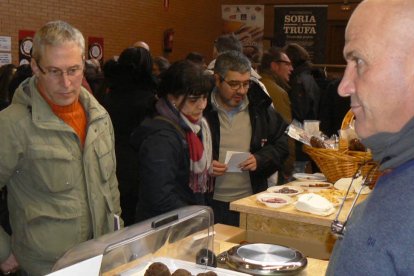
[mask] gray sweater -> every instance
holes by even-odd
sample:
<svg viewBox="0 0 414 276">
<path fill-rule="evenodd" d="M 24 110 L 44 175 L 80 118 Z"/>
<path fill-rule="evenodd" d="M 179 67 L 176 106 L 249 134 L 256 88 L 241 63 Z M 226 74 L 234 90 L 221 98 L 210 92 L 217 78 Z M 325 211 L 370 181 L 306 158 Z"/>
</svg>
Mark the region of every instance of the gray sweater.
<svg viewBox="0 0 414 276">
<path fill-rule="evenodd" d="M 384 133 L 375 135 L 362 142 L 372 149 L 374 158 L 381 161 L 381 169 L 388 170 L 379 179 L 372 193 L 363 203 L 357 206 L 348 223 L 343 240 L 337 240 L 326 274 L 335 276 L 348 275 L 414 275 L 414 152 L 414 141 L 413 137 L 414 127 L 414 119 L 397 134 Z"/>
</svg>

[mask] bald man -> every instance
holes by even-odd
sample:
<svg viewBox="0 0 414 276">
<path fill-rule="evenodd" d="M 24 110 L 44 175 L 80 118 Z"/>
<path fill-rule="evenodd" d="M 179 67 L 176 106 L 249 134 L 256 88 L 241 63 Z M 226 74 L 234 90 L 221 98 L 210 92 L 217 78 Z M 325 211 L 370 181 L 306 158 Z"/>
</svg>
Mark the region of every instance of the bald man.
<svg viewBox="0 0 414 276">
<path fill-rule="evenodd" d="M 145 50 L 150 51 L 150 47 L 149 46 L 146 42 L 142 41 L 138 41 L 134 43 L 133 46 L 134 47 L 147 49 Z"/>
<path fill-rule="evenodd" d="M 351 108 L 355 115 L 355 129 L 365 145 L 372 150 L 374 160 L 378 161 L 382 173 L 369 197 L 362 203 L 356 207 L 343 230 L 339 226 L 334 233 L 339 234 L 326 275 L 414 275 L 414 236 L 412 232 L 414 228 L 414 57 L 414 0 L 368 0 L 362 2 L 354 12 L 349 21 L 345 36 L 344 56 L 347 62 L 345 73 L 338 90 L 340 96 L 351 98 Z"/>
</svg>

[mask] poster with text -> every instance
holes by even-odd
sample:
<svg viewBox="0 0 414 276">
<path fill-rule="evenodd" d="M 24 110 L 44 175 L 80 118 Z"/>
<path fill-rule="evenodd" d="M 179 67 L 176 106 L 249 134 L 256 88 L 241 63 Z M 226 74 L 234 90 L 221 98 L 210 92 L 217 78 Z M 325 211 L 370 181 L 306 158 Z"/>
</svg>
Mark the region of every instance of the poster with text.
<svg viewBox="0 0 414 276">
<path fill-rule="evenodd" d="M 11 53 L 4 53 L 0 52 L 0 67 L 7 64 L 11 64 L 12 62 L 12 57 Z"/>
<path fill-rule="evenodd" d="M 20 65 L 25 64 L 29 64 L 31 59 L 31 53 L 33 42 L 33 37 L 35 33 L 34 31 L 28 30 L 19 30 L 19 63 Z"/>
<path fill-rule="evenodd" d="M 276 5 L 274 9 L 274 39 L 272 43 L 272 46 L 282 47 L 290 43 L 297 43 L 304 47 L 310 54 L 312 62 L 316 64 L 321 64 L 325 63 L 325 55 L 327 16 L 327 5 L 305 5 L 301 6 L 295 5 Z"/>
<path fill-rule="evenodd" d="M 243 53 L 247 56 L 254 62 L 259 62 L 259 58 L 263 50 L 264 19 L 264 5 L 222 5 L 223 33 L 234 33 L 243 44 Z"/>
<path fill-rule="evenodd" d="M 88 59 L 97 59 L 102 65 L 104 57 L 104 55 L 103 57 L 104 45 L 104 40 L 103 38 L 95 37 L 88 37 Z"/>
</svg>

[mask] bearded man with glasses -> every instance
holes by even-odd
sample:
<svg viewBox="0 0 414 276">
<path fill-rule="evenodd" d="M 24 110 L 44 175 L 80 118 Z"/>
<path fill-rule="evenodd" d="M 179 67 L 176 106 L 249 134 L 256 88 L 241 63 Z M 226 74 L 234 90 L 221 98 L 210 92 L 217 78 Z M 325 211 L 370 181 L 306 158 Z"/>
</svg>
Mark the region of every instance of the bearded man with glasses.
<svg viewBox="0 0 414 276">
<path fill-rule="evenodd" d="M 221 54 L 217 57 L 214 68 L 215 87 L 209 98 L 209 103 L 204 114 L 211 128 L 213 144 L 213 173 L 216 177 L 212 205 L 214 211 L 215 223 L 222 223 L 230 225 L 239 225 L 239 213 L 228 210 L 230 202 L 265 190 L 268 188 L 267 178 L 275 172 L 280 169 L 288 153 L 287 138 L 284 132 L 286 130 L 287 124 L 271 105 L 272 101 L 268 95 L 262 92 L 256 82 L 250 81 L 251 67 L 250 61 L 239 51 L 229 51 Z M 224 162 L 228 151 L 245 152 L 250 153 L 249 157 L 239 164 L 241 172 L 227 172 L 227 166 Z"/>
<path fill-rule="evenodd" d="M 43 26 L 34 36 L 31 66 L 35 76 L 24 81 L 15 92 L 12 104 L 0 113 L 1 144 L 0 149 L 0 188 L 7 185 L 12 236 L 9 236 L 0 228 L 0 269 L 3 274 L 8 274 L 19 270 L 20 275 L 44 275 L 49 273 L 57 259 L 73 246 L 89 239 L 98 237 L 114 230 L 117 225 L 122 225 L 118 218 L 120 214 L 119 194 L 115 172 L 114 132 L 109 115 L 93 96 L 82 87 L 85 47 L 84 39 L 80 31 L 63 21 L 52 21 Z"/>
</svg>

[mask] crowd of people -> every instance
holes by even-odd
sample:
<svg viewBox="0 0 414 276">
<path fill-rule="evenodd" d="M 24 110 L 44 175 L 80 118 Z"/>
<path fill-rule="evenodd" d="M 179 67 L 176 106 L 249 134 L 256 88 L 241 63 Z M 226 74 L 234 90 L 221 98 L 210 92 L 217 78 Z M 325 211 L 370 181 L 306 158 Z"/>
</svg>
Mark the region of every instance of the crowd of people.
<svg viewBox="0 0 414 276">
<path fill-rule="evenodd" d="M 286 137 L 285 130 L 293 118 L 304 120 L 306 116 L 298 118 L 293 111 L 302 108 L 314 111 L 318 91 L 307 92 L 306 87 L 295 88 L 301 99 L 291 99 L 291 74 L 298 80 L 304 70 L 297 73 L 285 49 L 271 48 L 264 54 L 259 73 L 253 68 L 252 61 L 243 52 L 243 46 L 233 34 L 220 35 L 214 43 L 214 60 L 207 65 L 203 55 L 192 51 L 183 60 L 171 63 L 163 56 L 151 56 L 149 44 L 139 41 L 122 51 L 117 59 L 111 58 L 103 64 L 94 59 L 85 59 L 84 37 L 77 29 L 63 21 L 53 21 L 43 26 L 34 37 L 31 64 L 17 67 L 11 64 L 0 68 L 1 103 L 4 110 L 0 115 L 0 125 L 4 142 L 0 148 L 2 173 L 0 181 L 3 230 L 0 229 L 0 241 L 8 245 L 0 249 L 0 269 L 4 272 L 13 272 L 19 269 L 32 275 L 42 275 L 50 270 L 57 258 L 73 245 L 115 230 L 113 220 L 117 220 L 119 227 L 133 224 L 183 206 L 196 204 L 209 206 L 213 209 L 215 222 L 238 226 L 239 214 L 229 209 L 230 202 L 266 190 L 270 178 L 279 171 L 282 181 L 287 181 L 293 172 L 295 160 L 293 142 Z M 227 172 L 226 154 L 232 151 L 249 153 L 249 157 L 239 165 L 241 172 Z M 309 58 L 298 63 L 306 69 L 308 79 L 310 65 Z M 56 240 L 65 232 L 69 237 L 64 243 Z"/>
<path fill-rule="evenodd" d="M 333 117 L 340 121 L 350 105 L 356 116 L 355 129 L 387 175 L 378 181 L 372 195 L 356 209 L 347 225 L 344 237 L 337 242 L 328 271 L 329 275 L 372 275 L 378 273 L 378 262 L 386 275 L 407 274 L 414 271 L 411 253 L 412 239 L 408 237 L 412 224 L 409 213 L 412 209 L 410 182 L 412 162 L 411 137 L 413 110 L 413 66 L 407 58 L 414 39 L 406 26 L 413 21 L 414 5 L 409 1 L 364 0 L 353 14 L 346 31 L 345 55 L 347 66 L 343 79 L 334 81 L 325 87 L 315 77 L 309 55 L 303 47 L 292 42 L 283 48 L 272 47 L 264 52 L 256 69 L 233 34 L 220 35 L 214 42 L 214 59 L 208 64 L 199 52 L 191 52 L 181 60 L 171 63 L 164 57 L 153 57 L 147 43 L 140 41 L 122 51 L 117 59 L 111 59 L 100 65 L 99 60 L 85 60 L 85 41 L 80 31 L 64 21 L 51 21 L 34 34 L 31 65 L 3 65 L 0 69 L 0 125 L 2 142 L 0 146 L 0 219 L 0 272 L 6 275 L 17 271 L 22 275 L 44 275 L 51 271 L 56 260 L 74 245 L 181 207 L 191 205 L 206 205 L 212 207 L 215 222 L 238 226 L 239 214 L 229 209 L 229 202 L 266 190 L 276 172 L 280 175 L 277 184 L 288 182 L 295 171 L 304 171 L 307 160 L 298 145 L 285 134 L 286 128 L 294 120 L 320 119 L 327 129 L 338 127 L 338 122 L 327 121 Z M 238 171 L 229 171 L 225 161 L 229 152 L 245 152 L 248 157 L 238 165 Z M 371 21 L 370 10 L 375 10 L 380 16 Z M 387 45 L 391 40 L 398 51 L 389 51 Z M 403 200 L 398 199 L 402 190 L 406 191 Z M 338 90 L 344 101 L 333 95 Z"/>
</svg>

